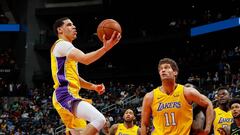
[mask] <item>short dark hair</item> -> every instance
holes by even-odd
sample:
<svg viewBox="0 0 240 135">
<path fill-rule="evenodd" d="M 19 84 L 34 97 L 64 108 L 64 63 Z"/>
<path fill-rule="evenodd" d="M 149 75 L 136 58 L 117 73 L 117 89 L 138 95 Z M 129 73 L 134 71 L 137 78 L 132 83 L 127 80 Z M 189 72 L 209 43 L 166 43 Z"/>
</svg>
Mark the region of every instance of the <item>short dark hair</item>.
<svg viewBox="0 0 240 135">
<path fill-rule="evenodd" d="M 172 59 L 168 58 L 164 58 L 160 60 L 159 63 L 158 67 L 163 64 L 170 64 L 172 69 L 175 71 L 179 72 L 179 69 L 177 63 Z"/>
<path fill-rule="evenodd" d="M 61 18 L 56 20 L 54 24 L 53 25 L 53 30 L 56 35 L 58 35 L 58 33 L 57 28 L 62 26 L 64 23 L 63 21 L 69 19 L 68 17 L 63 17 Z"/>
<path fill-rule="evenodd" d="M 229 106 L 230 104 L 230 108 L 232 104 L 236 103 L 240 104 L 240 99 L 239 98 L 235 98 L 231 100 Z"/>
<path fill-rule="evenodd" d="M 125 108 L 124 113 L 128 110 L 132 110 L 134 114 L 134 109 L 133 109 L 129 107 L 130 108 Z"/>
<path fill-rule="evenodd" d="M 228 89 L 227 88 L 227 87 L 222 86 L 218 88 L 217 89 L 217 93 L 221 90 L 225 90 L 229 93 Z"/>
</svg>

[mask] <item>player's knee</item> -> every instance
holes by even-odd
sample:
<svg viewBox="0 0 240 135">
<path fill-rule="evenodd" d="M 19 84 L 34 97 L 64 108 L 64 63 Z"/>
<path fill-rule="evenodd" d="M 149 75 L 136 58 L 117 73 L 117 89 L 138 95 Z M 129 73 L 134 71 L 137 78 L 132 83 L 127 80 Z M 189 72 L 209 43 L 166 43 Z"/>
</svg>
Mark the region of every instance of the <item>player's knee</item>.
<svg viewBox="0 0 240 135">
<path fill-rule="evenodd" d="M 102 114 L 100 118 L 99 116 L 98 122 L 101 123 L 101 128 L 103 128 L 106 122 L 106 119 Z"/>
<path fill-rule="evenodd" d="M 103 115 L 99 115 L 95 120 L 90 123 L 99 131 L 103 128 L 106 122 L 106 120 L 104 116 Z"/>
</svg>

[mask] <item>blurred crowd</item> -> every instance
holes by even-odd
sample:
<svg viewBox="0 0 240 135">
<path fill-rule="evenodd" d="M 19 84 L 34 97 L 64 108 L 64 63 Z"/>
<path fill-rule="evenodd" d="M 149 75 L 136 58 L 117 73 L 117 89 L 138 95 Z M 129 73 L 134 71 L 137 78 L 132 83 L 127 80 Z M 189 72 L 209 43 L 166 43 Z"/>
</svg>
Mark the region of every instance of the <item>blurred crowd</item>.
<svg viewBox="0 0 240 135">
<path fill-rule="evenodd" d="M 8 49 L 4 49 L 0 50 L 0 95 L 3 96 L 16 96 L 16 95 L 20 96 L 24 96 L 26 92 L 26 84 L 25 86 L 24 82 L 21 82 L 18 77 L 19 75 L 19 69 L 16 63 L 16 61 L 12 48 L 6 48 Z"/>
<path fill-rule="evenodd" d="M 5 12 L 2 7 L 2 6 L 0 2 L 0 24 L 8 24 L 9 20 L 10 19 L 6 16 Z"/>
</svg>

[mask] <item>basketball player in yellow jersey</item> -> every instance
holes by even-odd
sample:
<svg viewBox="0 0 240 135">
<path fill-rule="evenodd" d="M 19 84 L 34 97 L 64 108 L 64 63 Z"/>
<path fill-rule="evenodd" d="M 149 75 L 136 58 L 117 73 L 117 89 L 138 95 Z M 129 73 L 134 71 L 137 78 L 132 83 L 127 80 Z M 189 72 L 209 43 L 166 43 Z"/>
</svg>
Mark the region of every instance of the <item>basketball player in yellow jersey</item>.
<svg viewBox="0 0 240 135">
<path fill-rule="evenodd" d="M 133 123 L 134 119 L 135 121 L 135 116 L 133 110 L 129 109 L 127 109 L 124 114 L 123 116 L 124 122 L 125 123 L 120 123 L 112 125 L 110 129 L 110 135 L 138 135 L 142 134 L 140 132 L 140 128 Z"/>
<path fill-rule="evenodd" d="M 57 111 L 66 127 L 70 129 L 71 134 L 74 135 L 79 134 L 75 129 L 77 128 L 74 123 L 74 119 L 79 118 L 89 121 L 89 123 L 86 128 L 83 132 L 84 135 L 94 135 L 100 131 L 104 125 L 106 121 L 105 117 L 94 107 L 89 103 L 83 99 L 79 95 L 79 91 L 82 87 L 88 90 L 93 90 L 101 94 L 105 91 L 105 86 L 102 84 L 95 84 L 88 82 L 78 75 L 78 62 L 83 64 L 88 65 L 94 62 L 104 55 L 108 51 L 115 45 L 118 43 L 121 37 L 120 33 L 114 32 L 110 39 L 108 40 L 105 39 L 105 35 L 103 35 L 103 46 L 97 50 L 89 53 L 85 53 L 78 49 L 74 47 L 72 43 L 77 37 L 77 33 L 76 28 L 73 23 L 69 18 L 65 17 L 56 20 L 53 26 L 55 32 L 58 37 L 58 39 L 54 44 L 51 49 L 51 65 L 52 75 L 54 83 L 54 90 L 52 98 L 53 106 Z"/>
<path fill-rule="evenodd" d="M 227 89 L 228 88 L 221 87 L 219 89 L 218 87 L 217 97 L 218 107 L 214 109 L 214 113 L 215 112 L 213 125 L 214 131 L 214 135 L 220 135 L 219 130 L 219 128 L 225 129 L 229 129 L 233 121 L 233 118 L 230 107 L 229 108 L 230 95 Z"/>
<path fill-rule="evenodd" d="M 150 92 L 145 95 L 144 97 L 141 116 L 141 134 L 146 135 L 147 129 L 150 124 L 150 117 L 152 116 L 152 120 L 153 128 L 152 135 L 189 135 L 193 119 L 192 108 L 192 103 L 194 102 L 205 108 L 206 108 L 206 122 L 204 130 L 197 132 L 200 134 L 207 135 L 210 131 L 213 119 L 214 112 L 213 111 L 213 107 L 211 101 L 205 96 L 199 93 L 195 88 L 189 87 L 185 87 L 182 85 L 176 83 L 176 79 L 179 72 L 178 66 L 175 61 L 169 58 L 164 58 L 159 61 L 158 69 L 162 85 L 156 88 Z"/>
</svg>

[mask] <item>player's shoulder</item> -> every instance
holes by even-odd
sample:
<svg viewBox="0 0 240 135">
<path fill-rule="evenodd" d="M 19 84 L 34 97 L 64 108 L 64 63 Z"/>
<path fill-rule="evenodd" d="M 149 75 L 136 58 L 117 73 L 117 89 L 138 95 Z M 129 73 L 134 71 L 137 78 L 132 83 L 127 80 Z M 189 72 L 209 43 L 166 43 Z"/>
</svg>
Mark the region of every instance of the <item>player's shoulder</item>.
<svg viewBox="0 0 240 135">
<path fill-rule="evenodd" d="M 117 127 L 121 124 L 119 123 L 115 123 L 117 124 L 114 124 L 110 127 L 114 129 L 119 128 Z"/>
<path fill-rule="evenodd" d="M 117 124 L 113 124 L 110 128 L 110 135 L 112 135 L 116 133 L 118 128 L 118 124 L 119 126 L 118 122 Z"/>
<path fill-rule="evenodd" d="M 153 90 L 145 94 L 144 99 L 148 99 L 153 98 L 154 92 Z"/>
<path fill-rule="evenodd" d="M 188 87 L 184 86 L 183 87 L 184 95 L 186 96 L 193 95 L 194 93 L 194 95 L 199 93 L 199 91 L 194 87 L 190 87 L 186 86 Z"/>
<path fill-rule="evenodd" d="M 185 96 L 186 97 L 187 97 L 193 93 L 194 89 L 193 87 L 189 87 L 183 86 L 183 92 Z"/>
<path fill-rule="evenodd" d="M 220 111 L 221 109 L 219 107 L 215 107 L 214 110 L 215 111 Z"/>
<path fill-rule="evenodd" d="M 160 91 L 160 87 L 155 87 L 157 88 L 151 89 L 153 90 L 145 94 L 144 98 L 144 102 L 151 102 L 153 99 L 155 94 L 156 97 L 157 92 Z"/>
<path fill-rule="evenodd" d="M 198 88 L 194 85 L 189 83 L 187 83 L 183 85 L 183 89 L 189 91 L 199 91 L 196 89 L 200 89 Z"/>
<path fill-rule="evenodd" d="M 193 87 L 189 87 L 183 86 L 184 91 L 194 91 L 197 90 Z"/>
<path fill-rule="evenodd" d="M 215 116 L 223 114 L 225 114 L 224 111 L 223 111 L 218 107 L 217 107 L 213 109 L 214 113 Z"/>
<path fill-rule="evenodd" d="M 63 40 L 58 40 L 54 43 L 57 45 L 69 45 L 73 46 L 73 44 L 71 42 Z"/>
<path fill-rule="evenodd" d="M 151 105 L 152 101 L 153 103 L 153 99 L 154 95 L 153 97 L 153 91 L 146 93 L 143 99 L 143 104 L 147 105 Z"/>
<path fill-rule="evenodd" d="M 71 49 L 69 48 L 74 48 L 73 44 L 67 41 L 63 40 L 59 40 L 57 41 L 56 42 L 54 47 L 54 51 L 58 51 L 63 50 L 65 51 Z"/>
</svg>

